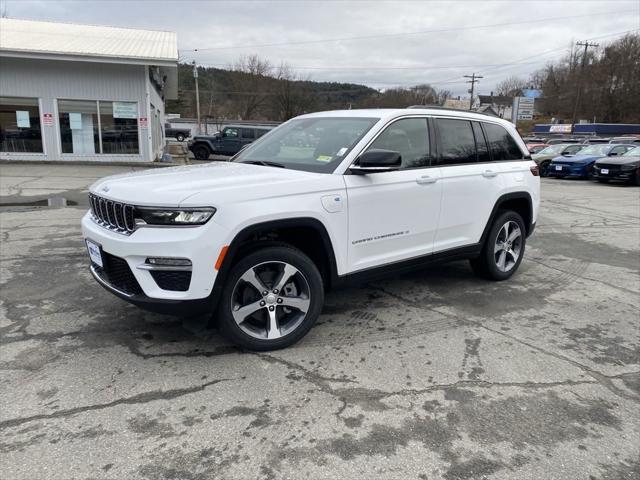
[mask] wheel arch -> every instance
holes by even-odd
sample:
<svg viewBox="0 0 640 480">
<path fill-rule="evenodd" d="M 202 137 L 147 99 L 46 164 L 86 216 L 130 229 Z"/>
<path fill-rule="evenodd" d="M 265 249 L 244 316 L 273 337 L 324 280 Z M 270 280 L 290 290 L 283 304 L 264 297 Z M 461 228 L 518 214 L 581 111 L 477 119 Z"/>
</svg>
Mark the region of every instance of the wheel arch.
<svg viewBox="0 0 640 480">
<path fill-rule="evenodd" d="M 271 220 L 250 225 L 244 228 L 236 234 L 229 246 L 223 262 L 217 275 L 214 288 L 218 287 L 222 288 L 232 266 L 246 253 L 261 245 L 266 246 L 281 243 L 285 243 L 297 248 L 310 257 L 319 269 L 326 287 L 328 288 L 337 280 L 337 265 L 334 249 L 328 232 L 324 224 L 318 219 L 311 217 L 295 217 L 285 219 Z"/>
<path fill-rule="evenodd" d="M 512 210 L 521 215 L 525 224 L 527 238 L 532 233 L 534 228 L 533 219 L 533 202 L 531 196 L 528 192 L 522 191 L 520 192 L 513 192 L 504 194 L 497 199 L 485 227 L 481 237 L 480 244 L 484 245 L 492 225 L 501 210 Z"/>
</svg>

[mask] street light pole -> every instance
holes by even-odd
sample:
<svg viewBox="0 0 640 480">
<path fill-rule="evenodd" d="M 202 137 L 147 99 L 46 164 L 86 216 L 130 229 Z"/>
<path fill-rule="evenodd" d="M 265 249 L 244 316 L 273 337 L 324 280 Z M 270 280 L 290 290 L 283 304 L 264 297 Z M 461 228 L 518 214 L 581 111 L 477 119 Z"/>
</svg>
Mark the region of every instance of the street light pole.
<svg viewBox="0 0 640 480">
<path fill-rule="evenodd" d="M 195 61 L 193 61 L 193 77 L 195 82 L 196 100 L 197 122 L 197 128 L 198 134 L 201 134 L 201 125 L 200 102 L 199 92 L 198 77 L 198 73 L 197 66 Z"/>
</svg>

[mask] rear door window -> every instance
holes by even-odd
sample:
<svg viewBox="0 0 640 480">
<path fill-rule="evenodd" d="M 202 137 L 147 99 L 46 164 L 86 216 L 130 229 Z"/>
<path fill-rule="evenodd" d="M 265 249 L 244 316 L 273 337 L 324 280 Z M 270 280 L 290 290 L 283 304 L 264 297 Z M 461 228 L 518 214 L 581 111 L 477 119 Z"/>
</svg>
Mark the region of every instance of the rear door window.
<svg viewBox="0 0 640 480">
<path fill-rule="evenodd" d="M 443 166 L 461 164 L 475 163 L 477 159 L 476 144 L 471 122 L 467 120 L 449 119 L 436 119 L 439 138 L 439 156 L 437 164 Z"/>
<path fill-rule="evenodd" d="M 486 163 L 491 161 L 491 158 L 488 146 L 483 132 L 481 126 L 479 122 L 472 122 L 473 131 L 475 137 L 477 150 L 478 160 L 481 163 Z"/>
<path fill-rule="evenodd" d="M 492 155 L 493 161 L 503 161 L 523 159 L 524 155 L 511 135 L 502 126 L 490 123 L 484 123 L 484 128 Z"/>
<path fill-rule="evenodd" d="M 252 129 L 245 128 L 241 129 L 241 138 L 244 140 L 254 140 L 255 138 L 255 133 L 253 129 Z"/>
</svg>

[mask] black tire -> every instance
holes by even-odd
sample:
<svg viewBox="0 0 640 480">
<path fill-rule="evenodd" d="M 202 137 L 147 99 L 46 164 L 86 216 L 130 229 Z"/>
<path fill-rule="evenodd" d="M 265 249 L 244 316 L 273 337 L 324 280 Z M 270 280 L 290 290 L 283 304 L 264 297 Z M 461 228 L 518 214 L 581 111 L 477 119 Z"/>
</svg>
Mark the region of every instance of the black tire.
<svg viewBox="0 0 640 480">
<path fill-rule="evenodd" d="M 208 160 L 208 159 L 210 155 L 210 151 L 208 147 L 204 145 L 197 145 L 192 150 L 195 158 L 199 160 Z"/>
<path fill-rule="evenodd" d="M 597 178 L 597 181 L 600 183 L 608 183 L 610 180 L 611 179 Z"/>
<path fill-rule="evenodd" d="M 499 281 L 505 280 L 511 277 L 518 269 L 525 252 L 526 240 L 526 230 L 524 222 L 521 216 L 517 213 L 513 211 L 500 211 L 494 221 L 490 229 L 479 257 L 470 260 L 471 267 L 477 275 L 490 280 Z M 516 223 L 520 231 L 520 240 L 517 260 L 513 264 L 506 272 L 499 268 L 495 255 L 501 256 L 495 249 L 499 234 L 503 235 L 503 226 L 508 223 Z"/>
<path fill-rule="evenodd" d="M 293 247 L 284 246 L 262 248 L 246 256 L 231 268 L 223 289 L 217 313 L 218 326 L 221 333 L 233 343 L 245 349 L 256 351 L 265 351 L 281 349 L 294 344 L 307 334 L 321 313 L 324 300 L 324 289 L 322 277 L 317 267 L 308 256 Z M 309 304 L 306 313 L 274 303 L 272 297 L 274 293 L 278 298 L 277 303 L 282 299 L 303 297 L 289 297 L 284 287 L 296 288 L 295 282 L 305 286 L 297 286 L 300 292 L 306 288 L 305 299 Z M 259 272 L 261 268 L 268 268 L 272 265 L 288 265 L 298 271 L 291 278 L 291 283 L 285 283 L 280 293 L 272 289 L 278 281 L 278 273 L 273 273 L 270 281 L 268 271 Z M 262 304 L 271 301 L 272 305 L 267 304 L 245 318 L 249 322 L 242 322 L 243 327 L 235 320 L 233 311 L 237 313 L 241 303 L 243 307 L 258 302 Z M 289 325 L 292 330 L 275 339 L 266 339 L 270 313 L 267 309 L 272 309 L 277 319 L 278 333 Z M 240 279 L 249 271 L 256 272 L 259 280 L 265 287 L 265 291 L 256 295 L 256 290 L 251 284 L 247 285 Z M 238 292 L 246 297 L 246 289 L 255 298 L 250 298 L 239 303 Z M 255 329 L 253 335 L 247 331 Z M 263 332 L 264 336 L 256 337 Z"/>
<path fill-rule="evenodd" d="M 635 176 L 635 178 L 633 182 L 636 186 L 640 186 L 640 171 L 638 171 Z"/>
<path fill-rule="evenodd" d="M 176 138 L 178 142 L 183 142 L 185 138 L 184 134 L 179 133 L 179 134 L 176 135 Z"/>
<path fill-rule="evenodd" d="M 541 177 L 547 177 L 548 175 L 548 169 L 551 161 L 541 162 L 539 172 Z"/>
</svg>

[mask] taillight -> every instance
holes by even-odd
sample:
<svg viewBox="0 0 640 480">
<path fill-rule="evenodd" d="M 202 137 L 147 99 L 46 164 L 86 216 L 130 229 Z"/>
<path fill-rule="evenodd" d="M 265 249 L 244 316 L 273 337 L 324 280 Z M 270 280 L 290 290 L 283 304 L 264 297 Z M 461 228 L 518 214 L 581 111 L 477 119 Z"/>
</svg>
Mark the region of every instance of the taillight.
<svg viewBox="0 0 640 480">
<path fill-rule="evenodd" d="M 530 170 L 533 176 L 539 176 L 539 166 L 537 165 L 530 167 Z"/>
</svg>

